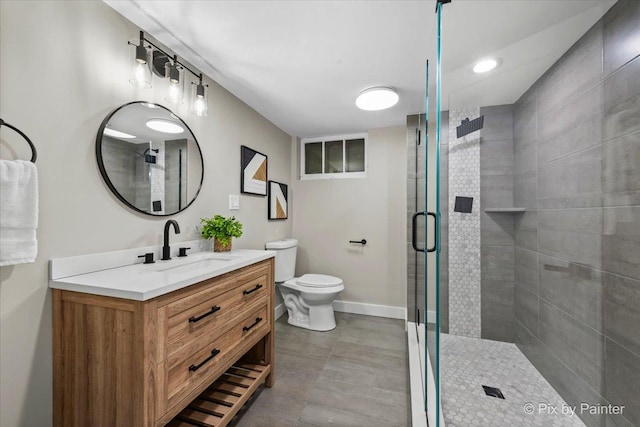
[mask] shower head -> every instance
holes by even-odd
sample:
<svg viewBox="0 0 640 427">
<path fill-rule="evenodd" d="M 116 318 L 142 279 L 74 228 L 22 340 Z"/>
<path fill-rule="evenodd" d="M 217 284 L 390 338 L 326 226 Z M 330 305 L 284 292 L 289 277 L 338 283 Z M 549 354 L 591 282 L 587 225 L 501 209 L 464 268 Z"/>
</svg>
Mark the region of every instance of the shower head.
<svg viewBox="0 0 640 427">
<path fill-rule="evenodd" d="M 479 130 L 483 128 L 484 116 L 481 116 L 471 121 L 470 122 L 469 118 L 464 119 L 458 127 L 456 127 L 457 139 Z"/>
</svg>

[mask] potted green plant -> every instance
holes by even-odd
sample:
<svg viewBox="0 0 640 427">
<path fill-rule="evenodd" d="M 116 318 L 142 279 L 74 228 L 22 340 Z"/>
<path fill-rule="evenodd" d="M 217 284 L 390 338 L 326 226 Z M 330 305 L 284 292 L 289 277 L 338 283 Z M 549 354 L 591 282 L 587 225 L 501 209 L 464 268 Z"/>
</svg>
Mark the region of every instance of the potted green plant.
<svg viewBox="0 0 640 427">
<path fill-rule="evenodd" d="M 201 218 L 201 223 L 202 227 L 201 232 L 202 237 L 206 239 L 214 239 L 214 252 L 221 252 L 230 251 L 232 247 L 232 238 L 242 236 L 242 224 L 233 216 L 226 218 L 220 215 L 216 215 L 210 218 Z"/>
</svg>

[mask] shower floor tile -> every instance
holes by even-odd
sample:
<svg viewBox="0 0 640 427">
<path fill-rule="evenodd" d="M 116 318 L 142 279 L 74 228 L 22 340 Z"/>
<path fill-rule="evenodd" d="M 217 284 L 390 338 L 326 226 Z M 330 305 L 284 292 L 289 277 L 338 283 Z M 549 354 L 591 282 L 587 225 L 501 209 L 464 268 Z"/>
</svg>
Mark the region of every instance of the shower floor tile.
<svg viewBox="0 0 640 427">
<path fill-rule="evenodd" d="M 495 427 L 528 426 L 555 426 L 560 427 L 585 426 L 578 416 L 566 413 L 570 408 L 514 344 L 495 341 L 442 334 L 440 363 L 441 371 L 442 409 L 446 427 L 457 427 L 488 426 Z M 500 389 L 506 399 L 487 396 L 484 391 L 483 385 Z M 555 414 L 551 408 L 557 408 Z"/>
</svg>

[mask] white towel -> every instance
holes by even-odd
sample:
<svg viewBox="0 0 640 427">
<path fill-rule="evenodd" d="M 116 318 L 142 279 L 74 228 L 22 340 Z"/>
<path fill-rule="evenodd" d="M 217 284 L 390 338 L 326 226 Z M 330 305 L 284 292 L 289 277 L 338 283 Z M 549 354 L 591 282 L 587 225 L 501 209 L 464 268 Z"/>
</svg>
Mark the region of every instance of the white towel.
<svg viewBox="0 0 640 427">
<path fill-rule="evenodd" d="M 0 160 L 0 266 L 34 262 L 37 254 L 37 247 L 36 232 L 38 217 L 38 186 L 37 169 L 34 163 L 26 161 L 16 160 L 17 161 Z"/>
</svg>

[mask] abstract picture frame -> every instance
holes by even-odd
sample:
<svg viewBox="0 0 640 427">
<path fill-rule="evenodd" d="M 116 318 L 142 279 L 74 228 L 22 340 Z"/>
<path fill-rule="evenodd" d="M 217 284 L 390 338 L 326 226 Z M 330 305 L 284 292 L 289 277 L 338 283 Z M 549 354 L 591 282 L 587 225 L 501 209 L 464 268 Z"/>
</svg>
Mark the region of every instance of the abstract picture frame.
<svg viewBox="0 0 640 427">
<path fill-rule="evenodd" d="M 268 157 L 264 154 L 243 145 L 241 145 L 241 168 L 240 172 L 241 184 L 241 193 L 254 195 L 267 196 L 268 159 Z"/>
<path fill-rule="evenodd" d="M 268 220 L 284 220 L 288 219 L 288 187 L 286 184 L 274 181 L 268 181 L 268 186 L 269 190 L 268 197 Z"/>
</svg>

